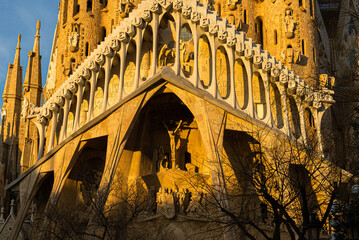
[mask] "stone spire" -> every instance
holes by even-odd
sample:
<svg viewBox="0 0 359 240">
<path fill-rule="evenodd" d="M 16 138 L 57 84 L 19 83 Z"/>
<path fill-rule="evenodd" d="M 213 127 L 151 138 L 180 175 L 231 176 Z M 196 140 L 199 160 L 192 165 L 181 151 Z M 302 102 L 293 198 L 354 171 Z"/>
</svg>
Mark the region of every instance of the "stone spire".
<svg viewBox="0 0 359 240">
<path fill-rule="evenodd" d="M 21 34 L 18 34 L 18 39 L 15 56 L 13 65 L 10 63 L 8 67 L 8 71 L 5 88 L 3 95 L 4 103 L 9 98 L 21 98 L 22 86 L 22 68 L 20 65 L 20 51 L 21 49 L 20 44 L 21 38 Z"/>
<path fill-rule="evenodd" d="M 24 82 L 23 101 L 21 113 L 20 126 L 19 153 L 18 155 L 21 156 L 20 163 L 20 172 L 26 171 L 33 158 L 32 155 L 33 154 L 32 149 L 34 148 L 33 144 L 37 142 L 37 131 L 35 125 L 30 124 L 30 120 L 26 118 L 30 107 L 30 104 L 34 104 L 36 106 L 40 106 L 42 90 L 41 58 L 40 51 L 40 21 L 38 21 L 36 27 L 36 31 L 34 43 L 33 50 L 28 53 L 29 58 Z"/>
<path fill-rule="evenodd" d="M 34 103 L 38 107 L 40 104 L 41 95 L 42 89 L 42 83 L 41 66 L 40 43 L 40 21 L 37 21 L 36 32 L 33 50 L 28 53 L 29 58 L 25 77 L 24 86 L 24 98 L 28 99 L 30 103 Z"/>
<path fill-rule="evenodd" d="M 21 106 L 22 90 L 22 68 L 20 65 L 20 52 L 21 48 L 20 46 L 21 36 L 19 33 L 18 39 L 15 56 L 13 65 L 10 63 L 8 67 L 8 72 L 6 80 L 6 83 L 3 95 L 2 121 L 3 140 L 9 142 L 11 137 L 18 137 L 19 122 L 20 116 L 19 114 Z"/>
</svg>

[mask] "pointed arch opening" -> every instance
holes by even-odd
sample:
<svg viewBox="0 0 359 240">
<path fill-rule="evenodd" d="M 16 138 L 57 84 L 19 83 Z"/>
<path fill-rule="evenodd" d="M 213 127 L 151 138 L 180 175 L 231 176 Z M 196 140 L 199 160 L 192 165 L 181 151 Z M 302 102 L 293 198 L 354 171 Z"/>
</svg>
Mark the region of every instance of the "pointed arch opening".
<svg viewBox="0 0 359 240">
<path fill-rule="evenodd" d="M 73 95 L 70 104 L 70 109 L 68 117 L 67 124 L 66 135 L 67 137 L 71 135 L 73 131 L 75 115 L 76 111 L 77 100 L 77 96 L 75 95 Z"/>
<path fill-rule="evenodd" d="M 44 213 L 48 204 L 53 187 L 54 181 L 54 173 L 52 172 L 48 172 L 38 184 L 39 188 L 36 193 L 33 200 L 29 210 L 33 216 L 33 225 L 32 229 L 35 230 L 42 229 L 42 228 L 44 221 Z M 31 231 L 29 235 L 30 239 L 35 239 L 37 238 L 40 231 Z"/>
<path fill-rule="evenodd" d="M 194 48 L 193 37 L 191 29 L 188 23 L 186 23 L 182 25 L 182 26 L 180 34 L 180 59 L 182 71 L 187 78 L 191 76 L 193 72 L 194 62 Z"/>
<path fill-rule="evenodd" d="M 134 85 L 134 80 L 136 69 L 136 43 L 133 39 L 129 44 L 127 50 L 126 62 L 125 64 L 124 83 L 123 90 L 125 94 L 129 94 L 132 90 Z"/>
<path fill-rule="evenodd" d="M 151 71 L 151 66 L 153 55 L 153 32 L 152 27 L 148 25 L 145 30 L 144 32 L 142 45 L 141 50 L 141 57 L 140 76 L 140 80 L 145 81 L 148 77 Z"/>
<path fill-rule="evenodd" d="M 79 155 L 73 160 L 74 162 L 69 174 L 65 182 L 57 204 L 58 211 L 71 217 L 72 211 L 76 208 L 76 215 L 80 210 L 89 211 L 93 206 L 91 205 L 97 201 L 96 197 L 98 192 L 104 169 L 106 159 L 107 137 L 102 137 L 91 139 L 86 141 L 86 145 Z M 72 202 L 71 206 L 69 206 L 68 202 Z"/>
<path fill-rule="evenodd" d="M 91 87 L 89 82 L 87 80 L 84 87 L 84 92 L 82 101 L 81 105 L 80 118 L 80 127 L 82 127 L 87 122 L 87 118 L 89 109 L 89 107 L 90 91 Z"/>
<path fill-rule="evenodd" d="M 101 68 L 99 73 L 96 85 L 96 89 L 94 95 L 94 110 L 93 108 L 94 117 L 95 117 L 101 114 L 102 110 L 103 101 L 104 93 L 105 72 L 104 68 Z"/>
<path fill-rule="evenodd" d="M 175 24 L 174 19 L 169 13 L 165 13 L 162 17 L 160 22 L 158 47 L 159 51 L 157 63 L 159 68 L 163 68 L 165 66 L 170 66 L 170 67 L 174 66 L 176 54 L 175 50 L 176 42 L 176 28 Z"/>
<path fill-rule="evenodd" d="M 289 96 L 287 96 L 287 108 L 289 124 L 290 130 L 293 137 L 297 139 L 301 136 L 300 123 L 300 118 L 298 108 L 296 102 L 293 97 Z"/>
<path fill-rule="evenodd" d="M 270 86 L 270 95 L 271 107 L 272 117 L 274 122 L 277 127 L 277 128 L 281 129 L 284 126 L 283 117 L 282 105 L 280 92 L 279 92 L 278 88 L 275 83 L 271 83 Z"/>
<path fill-rule="evenodd" d="M 314 148 L 317 148 L 318 143 L 317 138 L 317 132 L 315 120 L 313 115 L 310 109 L 308 108 L 307 107 L 304 111 L 304 115 L 305 129 L 307 137 L 307 141 L 310 146 Z"/>
<path fill-rule="evenodd" d="M 109 106 L 113 106 L 116 102 L 117 101 L 119 85 L 120 81 L 119 79 L 120 73 L 120 58 L 118 54 L 117 53 L 114 57 L 113 64 L 112 62 L 111 74 L 109 83 L 108 94 L 108 104 Z"/>
<path fill-rule="evenodd" d="M 187 107 L 174 93 L 166 91 L 158 94 L 151 99 L 141 111 L 141 114 L 136 122 L 123 152 L 120 162 L 126 163 L 126 167 L 122 168 L 126 178 L 134 180 L 141 177 L 145 182 L 149 189 L 153 186 L 157 189 L 161 187 L 172 188 L 171 183 L 175 179 L 164 181 L 171 172 L 185 175 L 190 174 L 208 174 L 209 172 L 206 162 L 206 154 L 196 120 L 191 112 Z"/>
<path fill-rule="evenodd" d="M 252 79 L 253 91 L 253 102 L 255 110 L 256 115 L 259 119 L 263 119 L 265 118 L 267 113 L 266 100 L 264 83 L 261 76 L 258 72 L 254 72 L 253 75 Z"/>
<path fill-rule="evenodd" d="M 87 12 L 92 12 L 93 4 L 93 0 L 87 0 L 86 9 Z"/>
</svg>

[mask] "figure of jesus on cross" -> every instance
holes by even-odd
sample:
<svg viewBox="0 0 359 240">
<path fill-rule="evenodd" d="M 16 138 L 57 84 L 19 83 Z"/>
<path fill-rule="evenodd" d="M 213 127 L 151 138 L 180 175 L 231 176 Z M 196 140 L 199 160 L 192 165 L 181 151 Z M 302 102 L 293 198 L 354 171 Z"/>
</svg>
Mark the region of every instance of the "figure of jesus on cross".
<svg viewBox="0 0 359 240">
<path fill-rule="evenodd" d="M 176 166 L 176 155 L 177 145 L 179 145 L 177 141 L 178 139 L 180 129 L 182 124 L 182 120 L 180 120 L 180 121 L 175 129 L 176 130 L 171 131 L 164 122 L 162 122 L 166 129 L 168 133 L 170 139 L 171 157 L 171 168 L 175 168 Z"/>
</svg>

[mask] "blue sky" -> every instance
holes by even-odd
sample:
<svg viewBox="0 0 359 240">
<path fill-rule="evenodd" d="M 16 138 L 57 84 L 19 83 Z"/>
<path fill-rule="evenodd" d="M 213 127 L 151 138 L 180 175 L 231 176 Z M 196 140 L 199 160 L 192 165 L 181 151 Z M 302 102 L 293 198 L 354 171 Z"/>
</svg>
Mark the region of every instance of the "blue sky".
<svg viewBox="0 0 359 240">
<path fill-rule="evenodd" d="M 45 84 L 53 38 L 58 12 L 58 5 L 60 0 L 13 0 L 9 1 L 5 0 L 0 0 L 0 92 L 2 96 L 7 74 L 8 64 L 13 63 L 18 34 L 21 33 L 22 37 L 21 42 L 21 64 L 24 68 L 23 73 L 25 76 L 28 58 L 28 52 L 33 49 L 34 37 L 36 30 L 36 24 L 37 20 L 41 20 L 40 41 L 40 49 L 42 57 L 42 77 L 43 85 Z M 0 108 L 2 105 L 2 97 L 0 97 Z"/>
</svg>

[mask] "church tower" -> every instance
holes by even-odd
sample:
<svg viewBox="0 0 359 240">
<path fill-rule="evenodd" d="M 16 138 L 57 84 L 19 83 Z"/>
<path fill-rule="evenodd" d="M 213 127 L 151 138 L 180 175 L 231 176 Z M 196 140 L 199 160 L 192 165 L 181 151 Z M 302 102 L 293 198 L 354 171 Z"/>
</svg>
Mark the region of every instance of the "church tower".
<svg viewBox="0 0 359 240">
<path fill-rule="evenodd" d="M 22 92 L 22 72 L 23 68 L 20 65 L 20 44 L 21 36 L 19 33 L 15 56 L 14 63 L 9 65 L 5 88 L 4 90 L 3 97 L 2 118 L 1 129 L 2 139 L 1 150 L 2 164 L 4 164 L 6 168 L 6 172 L 4 177 L 5 183 L 13 180 L 16 178 L 17 168 L 17 150 L 19 134 L 20 116 Z"/>
<path fill-rule="evenodd" d="M 36 126 L 30 120 L 26 118 L 30 107 L 30 105 L 37 107 L 41 105 L 42 84 L 41 61 L 42 57 L 40 53 L 40 30 L 41 24 L 38 20 L 36 27 L 36 32 L 33 50 L 28 53 L 29 58 L 24 82 L 23 95 L 22 109 L 20 123 L 19 157 L 21 155 L 21 160 L 20 164 L 21 168 L 21 173 L 28 169 L 29 162 L 33 160 L 32 153 L 33 145 L 36 144 L 38 138 L 37 133 Z"/>
<path fill-rule="evenodd" d="M 49 73 L 44 91 L 44 96 L 46 100 L 74 71 L 106 37 L 120 23 L 138 4 L 138 0 L 133 1 L 125 0 L 120 1 L 110 0 L 61 0 L 59 7 L 59 13 L 52 54 Z"/>
</svg>

